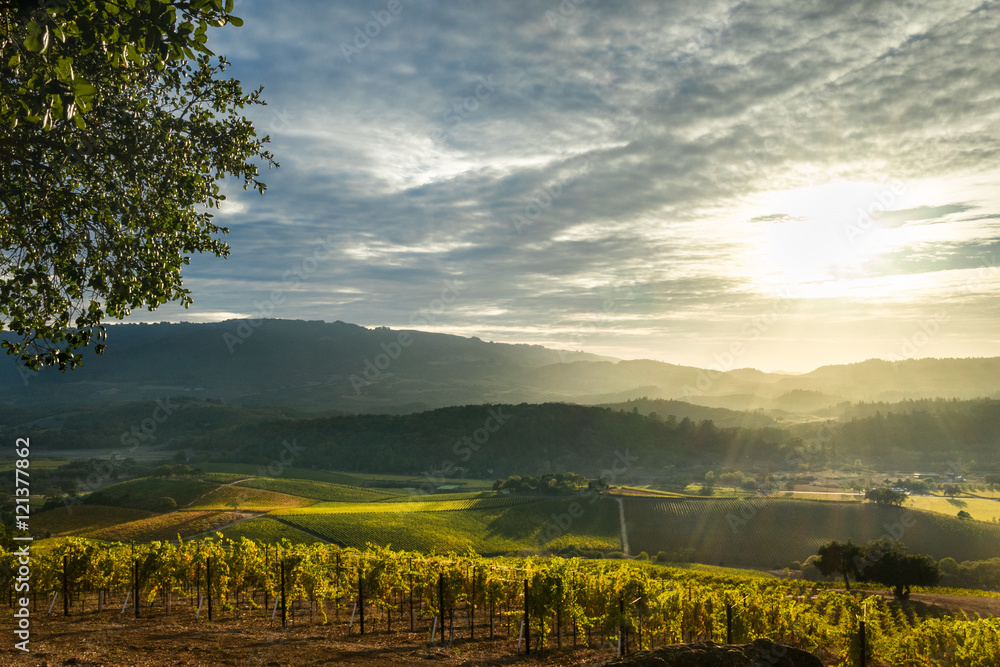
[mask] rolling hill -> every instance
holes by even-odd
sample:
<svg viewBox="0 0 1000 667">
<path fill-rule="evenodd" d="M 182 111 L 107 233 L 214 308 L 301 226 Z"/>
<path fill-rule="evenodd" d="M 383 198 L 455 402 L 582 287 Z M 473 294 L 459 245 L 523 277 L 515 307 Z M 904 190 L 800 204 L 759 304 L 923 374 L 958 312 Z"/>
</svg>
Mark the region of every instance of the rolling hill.
<svg viewBox="0 0 1000 667">
<path fill-rule="evenodd" d="M 204 324 L 110 325 L 107 352 L 99 358 L 88 352 L 84 367 L 67 374 L 48 369 L 36 374 L 19 372 L 10 357 L 0 364 L 0 402 L 26 413 L 37 403 L 73 404 L 173 397 L 212 399 L 234 405 L 291 408 L 298 410 L 402 414 L 452 405 L 559 401 L 606 405 L 644 397 L 733 409 L 818 410 L 846 401 L 893 401 L 922 398 L 968 398 L 1000 396 L 1000 359 L 919 359 L 890 362 L 871 360 L 855 364 L 823 367 L 801 375 L 762 372 L 752 369 L 710 370 L 649 360 L 622 361 L 583 353 L 553 350 L 537 346 L 503 344 L 444 334 L 362 327 L 342 322 L 267 320 L 255 322 L 235 320 Z"/>
</svg>

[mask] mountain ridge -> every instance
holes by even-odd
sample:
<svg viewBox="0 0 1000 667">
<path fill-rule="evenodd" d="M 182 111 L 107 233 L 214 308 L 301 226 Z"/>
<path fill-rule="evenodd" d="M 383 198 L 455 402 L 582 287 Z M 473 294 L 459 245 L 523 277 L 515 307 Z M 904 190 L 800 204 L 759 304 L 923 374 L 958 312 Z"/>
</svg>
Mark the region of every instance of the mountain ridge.
<svg viewBox="0 0 1000 667">
<path fill-rule="evenodd" d="M 109 325 L 107 352 L 100 358 L 88 350 L 83 368 L 64 374 L 49 368 L 37 374 L 17 370 L 12 358 L 0 367 L 0 400 L 6 404 L 79 403 L 174 396 L 210 398 L 234 404 L 285 407 L 304 410 L 399 414 L 472 403 L 567 402 L 604 405 L 639 399 L 680 400 L 708 407 L 748 410 L 816 411 L 850 401 L 891 401 L 942 397 L 963 399 L 1000 396 L 1000 358 L 880 360 L 871 359 L 851 364 L 823 366 L 798 376 L 744 368 L 721 371 L 652 360 L 623 360 L 532 345 L 486 342 L 478 338 L 383 327 L 369 328 L 338 321 L 269 320 L 202 323 Z"/>
</svg>

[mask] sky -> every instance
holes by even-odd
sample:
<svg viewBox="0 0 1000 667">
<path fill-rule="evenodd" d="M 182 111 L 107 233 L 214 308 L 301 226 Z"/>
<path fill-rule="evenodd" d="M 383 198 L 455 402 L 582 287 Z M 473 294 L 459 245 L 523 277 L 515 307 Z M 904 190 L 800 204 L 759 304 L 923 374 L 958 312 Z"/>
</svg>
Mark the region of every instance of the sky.
<svg viewBox="0 0 1000 667">
<path fill-rule="evenodd" d="M 280 169 L 264 174 L 265 195 L 232 188 L 217 221 L 229 227 L 230 258 L 195 257 L 184 275 L 195 305 L 134 313 L 129 321 L 210 321 L 267 316 L 416 329 L 727 370 L 744 367 L 798 372 L 871 358 L 1000 356 L 1000 25 L 1000 3 L 972 1 L 835 2 L 823 0 L 601 2 L 590 0 L 484 2 L 417 0 L 239 0 L 235 12 L 246 23 L 213 31 L 208 46 L 231 61 L 229 72 L 249 89 L 262 84 L 268 105 L 247 110 L 261 134 L 268 134 Z"/>
</svg>

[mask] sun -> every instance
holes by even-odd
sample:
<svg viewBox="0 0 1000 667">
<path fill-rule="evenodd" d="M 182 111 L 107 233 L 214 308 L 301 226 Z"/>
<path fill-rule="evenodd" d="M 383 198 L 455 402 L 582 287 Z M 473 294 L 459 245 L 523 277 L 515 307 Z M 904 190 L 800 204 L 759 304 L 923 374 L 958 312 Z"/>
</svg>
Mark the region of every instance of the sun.
<svg viewBox="0 0 1000 667">
<path fill-rule="evenodd" d="M 879 216 L 881 212 L 907 207 L 905 187 L 897 181 L 875 182 L 840 181 L 765 194 L 753 208 L 757 213 L 749 221 L 762 228 L 757 233 L 761 272 L 784 282 L 820 282 L 864 276 L 864 265 L 876 258 L 884 248 L 883 238 L 879 233 Z"/>
</svg>

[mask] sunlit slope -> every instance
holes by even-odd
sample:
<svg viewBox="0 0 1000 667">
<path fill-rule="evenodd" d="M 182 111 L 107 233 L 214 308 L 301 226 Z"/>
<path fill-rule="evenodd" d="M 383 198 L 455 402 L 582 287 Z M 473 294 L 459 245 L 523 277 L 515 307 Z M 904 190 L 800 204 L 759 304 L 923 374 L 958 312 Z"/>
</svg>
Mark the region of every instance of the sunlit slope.
<svg viewBox="0 0 1000 667">
<path fill-rule="evenodd" d="M 324 511 L 320 508 L 289 509 L 272 513 L 273 517 L 343 546 L 362 547 L 369 542 L 401 549 L 443 552 L 473 549 L 482 554 L 497 554 L 521 550 L 558 549 L 571 546 L 602 551 L 620 550 L 620 538 L 617 503 L 611 498 L 595 498 L 593 503 L 586 498 L 573 497 L 556 499 L 514 499 L 500 498 L 458 501 L 390 503 L 369 504 L 353 508 L 341 504 Z"/>
<path fill-rule="evenodd" d="M 715 564 L 766 568 L 783 567 L 794 561 L 805 561 L 823 542 L 851 540 L 863 544 L 882 537 L 901 539 L 912 553 L 928 554 L 937 559 L 950 556 L 959 561 L 986 559 L 1000 555 L 1000 526 L 954 518 L 925 511 L 878 506 L 870 503 L 843 503 L 776 498 L 732 499 L 648 499 L 630 498 L 625 500 L 626 527 L 632 553 L 645 551 L 653 555 L 660 551 L 675 552 L 691 548 L 699 561 Z"/>
</svg>

